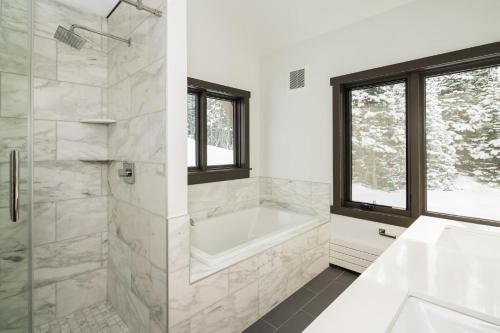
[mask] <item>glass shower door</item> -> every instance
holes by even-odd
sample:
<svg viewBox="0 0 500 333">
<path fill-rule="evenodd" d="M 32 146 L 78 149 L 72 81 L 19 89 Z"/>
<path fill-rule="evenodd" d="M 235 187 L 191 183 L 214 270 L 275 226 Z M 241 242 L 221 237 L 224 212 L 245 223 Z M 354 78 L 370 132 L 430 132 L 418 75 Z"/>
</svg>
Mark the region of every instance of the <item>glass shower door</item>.
<svg viewBox="0 0 500 333">
<path fill-rule="evenodd" d="M 30 255 L 31 251 L 30 236 L 30 186 L 31 180 L 30 137 L 29 132 L 31 115 L 30 110 L 31 99 L 30 86 L 31 24 L 31 0 L 10 0 L 1 2 L 0 19 L 0 332 L 31 332 L 31 282 Z"/>
</svg>

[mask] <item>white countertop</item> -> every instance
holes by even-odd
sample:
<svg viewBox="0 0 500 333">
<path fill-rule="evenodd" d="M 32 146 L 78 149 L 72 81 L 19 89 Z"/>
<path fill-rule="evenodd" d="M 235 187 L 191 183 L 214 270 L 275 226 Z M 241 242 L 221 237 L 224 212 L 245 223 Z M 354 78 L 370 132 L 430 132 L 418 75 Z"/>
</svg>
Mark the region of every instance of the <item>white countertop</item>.
<svg viewBox="0 0 500 333">
<path fill-rule="evenodd" d="M 500 238 L 500 228 L 479 225 L 429 217 L 421 217 L 406 231 L 342 294 L 315 320 L 306 328 L 305 333 L 335 332 L 364 333 L 386 332 L 390 328 L 402 305 L 409 294 L 496 324 L 500 325 L 500 252 L 483 255 L 462 252 L 442 246 L 438 246 L 437 242 L 445 228 L 449 227 L 492 232 Z"/>
</svg>

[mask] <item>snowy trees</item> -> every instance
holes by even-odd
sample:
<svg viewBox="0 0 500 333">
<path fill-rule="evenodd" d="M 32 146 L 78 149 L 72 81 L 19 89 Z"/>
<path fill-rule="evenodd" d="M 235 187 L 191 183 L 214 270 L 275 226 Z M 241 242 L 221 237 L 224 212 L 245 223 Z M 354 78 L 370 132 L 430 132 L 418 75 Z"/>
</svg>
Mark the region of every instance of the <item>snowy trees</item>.
<svg viewBox="0 0 500 333">
<path fill-rule="evenodd" d="M 500 165 L 498 140 L 500 136 L 500 66 L 431 77 L 426 80 L 426 123 L 428 184 L 430 188 L 447 189 L 452 189 L 454 179 L 459 175 L 474 177 L 477 181 L 500 188 Z"/>
<path fill-rule="evenodd" d="M 457 156 L 453 138 L 453 134 L 449 129 L 449 123 L 443 118 L 442 107 L 440 98 L 440 90 L 447 88 L 442 85 L 443 76 L 429 78 L 426 82 L 427 95 L 426 98 L 426 132 L 427 136 L 426 140 L 427 172 L 427 185 L 428 189 L 435 189 L 452 190 L 454 187 L 454 179 L 457 173 L 455 166 L 457 160 Z"/>
<path fill-rule="evenodd" d="M 353 183 L 361 183 L 375 189 L 390 191 L 404 189 L 406 184 L 406 85 L 403 81 L 385 85 L 355 89 L 351 90 L 352 109 L 352 123 L 351 127 L 352 135 L 352 173 Z"/>
<path fill-rule="evenodd" d="M 428 190 L 449 191 L 460 190 L 459 177 L 468 177 L 477 182 L 490 187 L 500 189 L 500 67 L 496 66 L 430 77 L 425 78 L 426 119 L 425 123 L 426 143 L 427 181 Z M 405 190 L 406 180 L 406 86 L 404 82 L 397 82 L 371 87 L 355 88 L 350 91 L 351 103 L 352 183 L 368 189 L 389 192 Z"/>
<path fill-rule="evenodd" d="M 234 117 L 233 102 L 231 101 L 212 98 L 207 98 L 207 141 L 209 145 L 230 150 L 233 150 L 234 133 L 233 135 L 234 126 L 233 117 Z"/>
<path fill-rule="evenodd" d="M 207 146 L 207 165 L 229 165 L 234 163 L 233 145 L 234 143 L 234 106 L 232 101 L 206 97 L 206 116 L 207 120 L 206 124 Z M 196 148 L 197 132 L 197 117 L 199 117 L 197 103 L 200 103 L 197 95 L 189 92 L 187 102 L 187 121 L 188 127 L 187 131 L 188 141 L 188 166 L 192 167 L 196 166 L 196 159 L 197 153 Z"/>
<path fill-rule="evenodd" d="M 196 102 L 197 104 L 197 99 L 196 95 L 192 94 L 188 94 L 187 103 L 187 118 L 188 132 L 187 134 L 188 138 L 188 142 L 196 142 L 196 127 L 197 107 Z M 192 167 L 196 166 L 196 157 L 197 153 L 195 144 L 188 144 L 188 152 L 187 150 L 188 156 L 187 155 L 188 163 L 188 167 Z"/>
<path fill-rule="evenodd" d="M 194 140 L 195 140 L 196 136 L 196 116 L 197 118 L 196 111 L 197 113 L 196 104 L 197 100 L 196 95 L 190 94 L 188 94 L 187 105 L 187 115 L 188 133 L 188 137 Z"/>
<path fill-rule="evenodd" d="M 233 123 L 234 111 L 233 102 L 231 101 L 212 98 L 208 97 L 207 100 L 207 139 L 208 145 L 226 149 L 232 150 L 233 146 L 233 133 L 234 127 Z M 196 138 L 197 97 L 193 94 L 188 94 L 187 104 L 188 138 L 195 140 Z"/>
</svg>

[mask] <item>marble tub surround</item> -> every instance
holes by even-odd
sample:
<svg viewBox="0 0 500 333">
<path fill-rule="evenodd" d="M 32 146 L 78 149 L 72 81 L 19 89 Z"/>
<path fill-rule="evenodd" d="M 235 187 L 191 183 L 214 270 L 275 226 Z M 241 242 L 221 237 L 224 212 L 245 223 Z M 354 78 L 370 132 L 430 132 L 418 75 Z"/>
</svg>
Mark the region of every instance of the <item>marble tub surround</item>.
<svg viewBox="0 0 500 333">
<path fill-rule="evenodd" d="M 196 222 L 195 226 L 190 229 L 191 233 L 191 283 L 216 272 L 275 247 L 322 225 L 328 222 L 314 215 L 298 213 L 278 207 L 259 206 L 242 210 Z M 328 225 L 324 228 L 328 230 Z"/>
<path fill-rule="evenodd" d="M 266 205 L 276 205 L 291 210 L 313 214 L 320 216 L 326 220 L 330 220 L 330 184 L 306 181 L 285 179 L 276 178 L 260 177 L 259 181 L 260 197 L 261 204 Z"/>
<path fill-rule="evenodd" d="M 109 157 L 112 161 L 107 166 L 107 178 L 109 186 L 108 224 L 109 238 L 109 261 L 107 269 L 107 298 L 132 332 L 167 332 L 167 219 L 165 135 L 166 123 L 166 64 L 164 38 L 166 30 L 166 17 L 159 18 L 122 3 L 108 19 L 107 28 L 110 33 L 132 39 L 131 47 L 108 39 L 107 67 L 108 71 L 107 108 L 107 117 L 118 121 L 108 126 L 107 144 Z M 121 165 L 121 160 L 135 163 L 135 184 L 127 184 L 117 175 Z M 148 6 L 165 9 L 165 0 L 148 1 Z"/>
<path fill-rule="evenodd" d="M 329 224 L 324 224 L 303 234 L 245 260 L 224 269 L 194 283 L 190 282 L 190 266 L 179 267 L 188 262 L 189 253 L 185 254 L 186 259 L 171 263 L 169 273 L 169 320 L 170 332 L 240 332 L 250 325 L 325 269 L 328 265 L 328 239 L 323 236 L 329 228 Z M 169 242 L 176 242 L 179 247 L 189 250 L 189 243 L 184 235 L 189 233 L 189 224 L 180 220 L 169 224 Z M 178 237 L 185 239 L 184 244 L 175 239 Z"/>
<path fill-rule="evenodd" d="M 319 224 L 330 221 L 330 185 L 326 183 L 320 183 L 263 177 L 254 177 L 243 179 L 194 185 L 188 186 L 188 210 L 192 221 L 197 221 L 263 205 L 264 206 L 275 207 L 315 216 Z M 196 281 L 234 264 L 234 262 L 224 263 L 220 265 L 210 267 L 191 257 L 191 281 Z M 173 241 L 178 242 L 178 239 L 189 237 L 189 233 L 178 232 L 180 221 L 171 225 L 174 233 L 178 235 Z M 330 231 L 321 236 L 328 241 Z M 180 251 L 174 248 L 168 250 L 176 253 Z"/>
<path fill-rule="evenodd" d="M 325 220 L 330 220 L 330 185 L 326 183 L 264 177 L 254 177 L 244 179 L 193 185 L 188 186 L 188 210 L 190 217 L 195 220 L 207 218 L 261 205 L 277 206 L 287 209 L 320 216 Z"/>
<path fill-rule="evenodd" d="M 168 228 L 169 308 L 169 332 L 241 332 L 282 301 L 325 269 L 329 265 L 328 248 L 330 231 L 329 216 L 330 193 L 328 184 L 283 180 L 261 177 L 255 177 L 246 179 L 188 186 L 188 210 L 190 215 L 169 220 Z M 253 256 L 222 268 L 208 268 L 190 260 L 190 228 L 189 219 L 197 220 L 229 213 L 260 205 L 272 205 L 316 215 L 323 223 L 308 231 L 286 240 Z M 206 277 L 191 283 L 193 275 L 201 272 Z M 289 199 L 283 192 L 283 187 L 293 196 Z"/>
<path fill-rule="evenodd" d="M 194 185 L 188 186 L 188 211 L 191 217 L 196 220 L 228 213 L 246 208 L 255 207 L 259 205 L 260 196 L 259 187 L 259 177 L 252 177 L 243 179 Z"/>
<path fill-rule="evenodd" d="M 101 118 L 106 116 L 107 58 L 107 47 L 100 36 L 81 32 L 90 41 L 79 51 L 55 40 L 53 34 L 59 24 L 68 27 L 74 23 L 84 25 L 101 31 L 106 29 L 106 19 L 92 14 L 85 13 L 53 0 L 33 0 L 33 7 L 33 153 L 34 159 L 33 176 L 34 204 L 32 236 L 33 242 L 33 301 L 34 325 L 39 326 L 66 316 L 73 312 L 104 302 L 106 297 L 108 243 L 107 226 L 108 199 L 107 166 L 97 163 L 87 163 L 79 160 L 102 159 L 107 157 L 107 128 L 101 125 L 82 124 L 78 121 L 83 118 Z"/>
<path fill-rule="evenodd" d="M 253 177 L 244 179 L 193 185 L 188 186 L 188 210 L 191 218 L 194 222 L 262 205 L 290 210 L 315 216 L 319 224 L 330 221 L 330 185 L 325 183 L 319 183 L 264 177 Z M 229 262 L 214 266 L 208 266 L 191 257 L 191 281 L 196 281 L 223 269 L 245 258 L 236 259 Z M 180 222 L 172 224 L 172 231 L 178 235 L 171 241 L 179 242 L 189 237 L 189 233 L 180 232 Z M 330 233 L 326 232 L 321 236 L 328 241 Z M 168 251 L 181 252 L 177 249 L 173 248 Z"/>
</svg>

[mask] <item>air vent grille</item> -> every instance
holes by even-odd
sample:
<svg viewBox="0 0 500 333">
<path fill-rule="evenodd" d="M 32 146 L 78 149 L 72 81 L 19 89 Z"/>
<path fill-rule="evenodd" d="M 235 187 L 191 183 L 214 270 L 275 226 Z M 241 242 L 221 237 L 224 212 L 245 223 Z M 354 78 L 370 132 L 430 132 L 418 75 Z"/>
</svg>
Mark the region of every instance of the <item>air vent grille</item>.
<svg viewBox="0 0 500 333">
<path fill-rule="evenodd" d="M 289 81 L 289 89 L 291 90 L 303 88 L 305 87 L 305 69 L 301 69 L 290 72 Z"/>
</svg>

